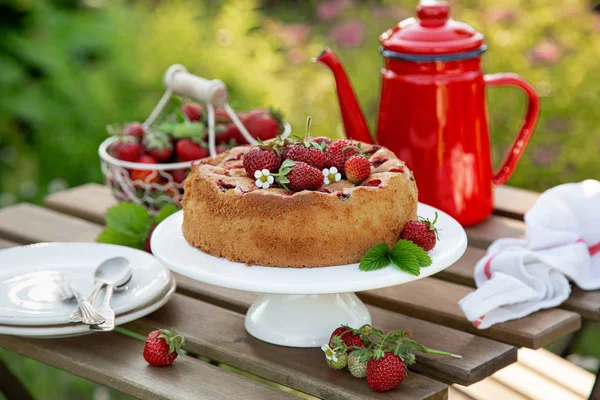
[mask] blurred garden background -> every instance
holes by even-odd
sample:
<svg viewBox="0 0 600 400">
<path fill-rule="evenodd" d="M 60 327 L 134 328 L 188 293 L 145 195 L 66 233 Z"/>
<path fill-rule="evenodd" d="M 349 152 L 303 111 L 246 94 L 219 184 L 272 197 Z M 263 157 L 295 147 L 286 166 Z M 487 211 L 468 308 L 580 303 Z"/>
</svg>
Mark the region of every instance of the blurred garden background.
<svg viewBox="0 0 600 400">
<path fill-rule="evenodd" d="M 229 0 L 124 1 L 88 0 L 4 0 L 0 2 L 0 207 L 23 201 L 40 203 L 46 194 L 90 182 L 102 182 L 96 147 L 106 136 L 106 124 L 144 120 L 163 93 L 162 76 L 170 64 L 180 63 L 199 76 L 221 79 L 228 85 L 235 110 L 272 106 L 281 110 L 296 130 L 302 131 L 307 114 L 313 117 L 313 134 L 341 138 L 342 128 L 331 71 L 310 61 L 326 46 L 332 47 L 345 65 L 372 127 L 375 123 L 381 61 L 378 51 L 378 35 L 401 19 L 413 16 L 417 0 L 331 0 L 321 1 Z M 541 118 L 532 141 L 509 184 L 539 191 L 560 183 L 600 176 L 600 12 L 598 0 L 458 0 L 452 2 L 452 15 L 484 33 L 489 50 L 484 57 L 485 72 L 517 72 L 535 85 L 542 99 Z M 31 386 L 38 398 L 53 399 L 87 398 L 98 390 L 90 383 L 5 352 L 0 353 Z M 515 135 L 523 113 L 525 98 L 515 89 L 491 89 L 488 95 L 494 157 L 497 163 Z M 579 341 L 577 352 L 600 356 L 600 348 L 593 329 Z M 116 394 L 102 390 L 99 398 L 113 398 Z"/>
</svg>

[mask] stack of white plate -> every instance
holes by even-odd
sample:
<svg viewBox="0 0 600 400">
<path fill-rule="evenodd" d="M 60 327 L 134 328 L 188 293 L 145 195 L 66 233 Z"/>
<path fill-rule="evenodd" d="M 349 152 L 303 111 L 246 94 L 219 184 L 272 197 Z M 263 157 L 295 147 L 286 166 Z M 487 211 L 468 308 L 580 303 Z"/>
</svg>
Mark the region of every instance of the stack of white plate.
<svg viewBox="0 0 600 400">
<path fill-rule="evenodd" d="M 60 299 L 60 290 L 63 280 L 67 281 L 85 297 L 94 289 L 94 269 L 105 259 L 119 256 L 126 257 L 132 270 L 132 277 L 125 289 L 114 293 L 111 304 L 116 316 L 116 326 L 142 317 L 158 309 L 168 301 L 175 291 L 175 282 L 169 270 L 148 253 L 121 246 L 91 243 L 44 243 L 35 245 L 12 248 L 0 251 L 0 334 L 45 338 L 69 337 L 91 333 L 88 325 L 70 323 L 68 319 L 70 314 L 77 306 L 76 301 L 65 302 Z M 104 290 L 98 297 L 95 305 L 99 307 L 102 301 Z"/>
</svg>

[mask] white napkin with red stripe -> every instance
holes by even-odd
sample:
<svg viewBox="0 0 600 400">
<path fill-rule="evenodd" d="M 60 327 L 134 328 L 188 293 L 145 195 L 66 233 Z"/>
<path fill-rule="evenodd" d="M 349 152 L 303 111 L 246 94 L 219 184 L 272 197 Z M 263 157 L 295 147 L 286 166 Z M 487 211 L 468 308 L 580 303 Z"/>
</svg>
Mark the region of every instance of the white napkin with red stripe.
<svg viewBox="0 0 600 400">
<path fill-rule="evenodd" d="M 565 301 L 570 293 L 569 279 L 582 289 L 593 290 L 600 288 L 600 181 L 587 180 L 582 182 L 560 185 L 544 192 L 532 208 L 525 215 L 526 229 L 526 240 L 508 238 L 496 240 L 488 249 L 486 255 L 476 265 L 474 275 L 478 289 L 459 301 L 459 305 L 467 318 L 476 328 L 485 329 L 495 324 L 523 317 L 541 309 L 555 307 Z"/>
</svg>

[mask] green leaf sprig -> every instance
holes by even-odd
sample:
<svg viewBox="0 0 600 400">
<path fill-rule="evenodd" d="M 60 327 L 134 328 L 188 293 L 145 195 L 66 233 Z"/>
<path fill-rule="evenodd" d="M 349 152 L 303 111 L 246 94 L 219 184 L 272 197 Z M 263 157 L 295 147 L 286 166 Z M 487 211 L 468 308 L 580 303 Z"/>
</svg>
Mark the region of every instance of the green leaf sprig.
<svg viewBox="0 0 600 400">
<path fill-rule="evenodd" d="M 379 243 L 368 250 L 361 260 L 358 268 L 363 271 L 373 271 L 381 269 L 391 264 L 403 271 L 416 276 L 420 276 L 420 269 L 431 265 L 431 258 L 423 249 L 412 242 L 408 240 L 400 239 L 390 250 L 386 243 Z"/>
<path fill-rule="evenodd" d="M 132 203 L 124 202 L 116 205 L 108 209 L 105 215 L 106 226 L 96 239 L 96 242 L 101 243 L 116 244 L 143 250 L 146 239 L 152 227 L 156 226 L 170 215 L 178 210 L 176 206 L 172 204 L 168 204 L 162 207 L 154 217 L 151 216 L 147 209 L 142 206 Z"/>
</svg>

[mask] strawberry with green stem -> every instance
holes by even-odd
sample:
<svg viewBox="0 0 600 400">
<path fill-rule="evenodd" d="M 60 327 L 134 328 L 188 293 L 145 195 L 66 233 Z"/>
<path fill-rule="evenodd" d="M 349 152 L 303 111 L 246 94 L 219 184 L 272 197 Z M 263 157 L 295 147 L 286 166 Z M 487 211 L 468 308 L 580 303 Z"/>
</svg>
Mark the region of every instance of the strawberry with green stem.
<svg viewBox="0 0 600 400">
<path fill-rule="evenodd" d="M 144 359 L 150 364 L 154 366 L 167 366 L 173 363 L 177 356 L 183 354 L 181 348 L 185 344 L 185 339 L 172 328 L 170 330 L 162 329 L 153 331 L 148 335 L 143 352 Z"/>
<path fill-rule="evenodd" d="M 433 221 L 423 217 L 420 217 L 416 220 L 408 221 L 404 227 L 400 237 L 403 239 L 411 241 L 424 250 L 429 251 L 433 249 L 439 239 L 439 230 L 434 226 L 438 218 L 438 214 L 436 211 Z"/>
<path fill-rule="evenodd" d="M 320 170 L 324 169 L 327 165 L 328 162 L 322 147 L 319 143 L 310 140 L 310 128 L 312 120 L 310 116 L 307 119 L 305 136 L 304 138 L 296 137 L 300 140 L 296 144 L 286 148 L 285 158 L 295 161 L 300 161 L 312 166 Z"/>
</svg>

